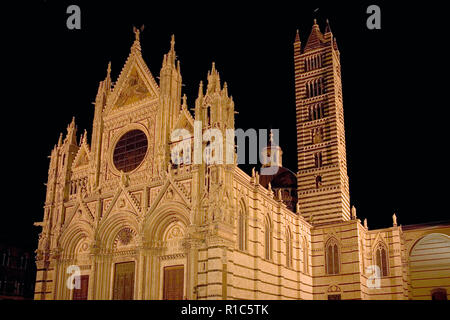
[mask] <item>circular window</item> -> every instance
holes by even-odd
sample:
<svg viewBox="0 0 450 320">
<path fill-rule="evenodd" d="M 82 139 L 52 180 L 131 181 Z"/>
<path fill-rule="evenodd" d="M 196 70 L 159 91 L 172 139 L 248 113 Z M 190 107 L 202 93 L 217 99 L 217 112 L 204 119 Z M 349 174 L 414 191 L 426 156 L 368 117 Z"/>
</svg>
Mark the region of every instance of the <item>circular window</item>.
<svg viewBox="0 0 450 320">
<path fill-rule="evenodd" d="M 114 150 L 113 158 L 113 162 L 116 168 L 124 172 L 128 172 L 133 170 L 138 167 L 143 160 L 147 151 L 148 143 L 145 133 L 140 130 L 131 130 L 122 136 L 117 143 Z"/>
</svg>

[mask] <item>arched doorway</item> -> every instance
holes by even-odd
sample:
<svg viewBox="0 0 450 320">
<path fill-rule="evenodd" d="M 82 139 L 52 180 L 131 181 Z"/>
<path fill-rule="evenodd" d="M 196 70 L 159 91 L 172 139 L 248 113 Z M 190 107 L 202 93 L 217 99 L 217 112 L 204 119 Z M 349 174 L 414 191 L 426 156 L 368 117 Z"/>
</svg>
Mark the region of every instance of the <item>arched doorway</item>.
<svg viewBox="0 0 450 320">
<path fill-rule="evenodd" d="M 423 237 L 415 243 L 410 253 L 409 260 L 409 265 L 411 289 L 411 298 L 414 300 L 438 300 L 447 299 L 447 295 L 450 288 L 450 236 L 438 233 L 432 233 Z"/>
<path fill-rule="evenodd" d="M 183 243 L 186 232 L 186 226 L 179 220 L 175 220 L 167 226 L 165 231 L 163 234 L 163 246 L 164 248 L 160 257 L 160 269 L 162 280 L 162 299 L 167 300 L 181 300 L 185 298 L 186 270 L 186 258 L 185 251 L 183 248 Z"/>
</svg>

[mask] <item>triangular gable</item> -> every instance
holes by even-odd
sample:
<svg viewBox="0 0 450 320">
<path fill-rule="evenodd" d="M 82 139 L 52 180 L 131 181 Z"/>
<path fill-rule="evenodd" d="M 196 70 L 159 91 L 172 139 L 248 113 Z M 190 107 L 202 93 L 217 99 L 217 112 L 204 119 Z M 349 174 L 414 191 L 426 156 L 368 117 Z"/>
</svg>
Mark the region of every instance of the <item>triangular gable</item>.
<svg viewBox="0 0 450 320">
<path fill-rule="evenodd" d="M 372 250 L 376 249 L 375 248 L 380 242 L 386 246 L 387 249 L 388 245 L 388 244 L 383 234 L 379 232 L 376 235 L 375 239 L 373 240 L 371 244 Z"/>
<path fill-rule="evenodd" d="M 174 129 L 186 129 L 191 133 L 193 133 L 194 129 L 194 120 L 192 116 L 188 110 L 184 107 L 182 107 L 179 114 L 178 118 L 174 127 Z"/>
<path fill-rule="evenodd" d="M 112 92 L 107 101 L 105 110 L 105 114 L 107 114 L 113 110 L 118 110 L 122 108 L 144 100 L 152 100 L 159 97 L 159 88 L 150 71 L 143 59 L 139 51 L 132 51 L 129 56 L 120 74 Z"/>
<path fill-rule="evenodd" d="M 160 190 L 157 196 L 146 213 L 146 216 L 148 216 L 156 209 L 162 204 L 163 196 L 166 201 L 178 201 L 183 203 L 189 208 L 191 207 L 191 203 L 186 192 L 186 190 L 182 189 L 183 187 L 173 180 L 172 176 L 169 173 L 166 177 L 166 181 Z"/>
<path fill-rule="evenodd" d="M 79 149 L 75 158 L 73 162 L 72 167 L 73 169 L 79 167 L 85 166 L 85 165 L 89 164 L 90 151 L 88 145 L 84 142 L 83 142 Z"/>
<path fill-rule="evenodd" d="M 125 211 L 130 212 L 139 217 L 141 212 L 141 208 L 139 204 L 133 196 L 129 191 L 122 187 L 117 192 L 112 200 L 108 205 L 108 207 L 101 219 L 104 220 L 109 216 L 112 211 L 123 212 Z"/>
<path fill-rule="evenodd" d="M 67 215 L 64 222 L 63 226 L 63 230 L 67 229 L 74 221 L 80 221 L 82 220 L 86 222 L 92 226 L 95 219 L 94 216 L 89 208 L 85 202 L 84 202 L 80 199 L 79 198 L 75 205 Z M 81 212 L 81 215 L 78 214 L 78 212 Z"/>
</svg>

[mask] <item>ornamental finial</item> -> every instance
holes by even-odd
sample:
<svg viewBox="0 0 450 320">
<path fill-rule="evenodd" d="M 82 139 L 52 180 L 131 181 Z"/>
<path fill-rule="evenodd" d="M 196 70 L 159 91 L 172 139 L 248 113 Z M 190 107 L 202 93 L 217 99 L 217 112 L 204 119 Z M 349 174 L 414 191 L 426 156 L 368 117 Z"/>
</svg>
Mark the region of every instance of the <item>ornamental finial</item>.
<svg viewBox="0 0 450 320">
<path fill-rule="evenodd" d="M 140 40 L 140 30 L 137 28 L 133 26 L 133 31 L 135 34 L 135 40 L 138 41 Z"/>
</svg>

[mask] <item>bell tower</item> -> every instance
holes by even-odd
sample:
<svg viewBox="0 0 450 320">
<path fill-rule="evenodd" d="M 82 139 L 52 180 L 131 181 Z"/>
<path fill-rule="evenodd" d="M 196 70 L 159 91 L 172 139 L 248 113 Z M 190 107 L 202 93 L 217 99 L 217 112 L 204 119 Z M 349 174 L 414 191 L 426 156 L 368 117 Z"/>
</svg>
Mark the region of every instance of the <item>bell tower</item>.
<svg viewBox="0 0 450 320">
<path fill-rule="evenodd" d="M 298 30 L 294 43 L 295 86 L 296 98 L 298 171 L 298 202 L 301 215 L 314 224 L 318 224 L 350 220 L 349 194 L 349 185 L 347 171 L 345 136 L 341 77 L 340 56 L 336 40 L 333 36 L 327 20 L 325 32 L 323 34 L 315 19 L 313 27 L 305 46 L 302 48 Z"/>
</svg>

